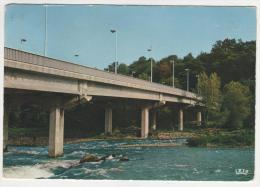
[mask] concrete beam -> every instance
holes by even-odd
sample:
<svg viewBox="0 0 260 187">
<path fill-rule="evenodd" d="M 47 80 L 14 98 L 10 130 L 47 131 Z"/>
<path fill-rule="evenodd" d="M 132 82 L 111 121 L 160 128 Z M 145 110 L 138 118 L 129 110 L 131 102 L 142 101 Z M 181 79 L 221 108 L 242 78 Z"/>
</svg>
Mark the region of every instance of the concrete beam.
<svg viewBox="0 0 260 187">
<path fill-rule="evenodd" d="M 200 126 L 202 121 L 202 116 L 200 111 L 198 112 L 197 113 L 197 125 Z"/>
<path fill-rule="evenodd" d="M 66 109 L 70 109 L 76 107 L 77 105 L 86 103 L 90 101 L 91 101 L 92 97 L 93 96 L 81 95 L 79 96 L 75 96 L 71 99 L 67 101 L 62 104 L 62 107 Z"/>
<path fill-rule="evenodd" d="M 63 155 L 63 151 L 64 133 L 64 109 L 56 106 L 50 109 L 49 129 L 49 156 L 52 157 L 57 157 Z"/>
<path fill-rule="evenodd" d="M 146 138 L 148 137 L 149 129 L 149 111 L 148 107 L 144 107 L 143 109 L 142 107 L 141 118 L 141 138 Z"/>
<path fill-rule="evenodd" d="M 179 131 L 183 131 L 183 109 L 180 109 L 179 112 L 179 120 L 178 129 Z"/>
<path fill-rule="evenodd" d="M 112 108 L 108 107 L 110 108 L 105 108 L 105 134 L 112 134 Z"/>
</svg>

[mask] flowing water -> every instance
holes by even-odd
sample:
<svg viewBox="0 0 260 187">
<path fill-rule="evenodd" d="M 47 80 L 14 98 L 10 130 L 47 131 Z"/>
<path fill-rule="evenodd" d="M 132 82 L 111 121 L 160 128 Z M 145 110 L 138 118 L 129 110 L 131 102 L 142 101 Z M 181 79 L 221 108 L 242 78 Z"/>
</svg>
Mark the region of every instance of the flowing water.
<svg viewBox="0 0 260 187">
<path fill-rule="evenodd" d="M 48 158 L 48 154 L 47 147 L 32 147 L 10 146 L 8 152 L 4 153 L 4 168 L 3 172 L 5 178 L 41 178 L 64 179 L 98 179 L 127 180 L 131 179 L 138 180 L 208 180 L 241 181 L 251 180 L 254 175 L 254 150 L 250 148 L 193 148 L 187 147 L 183 144 L 185 140 L 181 139 L 175 140 L 121 140 L 114 140 L 85 142 L 76 144 L 68 144 L 64 146 L 64 156 L 53 159 Z M 101 156 L 116 154 L 115 158 L 110 157 L 104 161 L 89 163 L 85 163 L 79 164 L 79 160 L 87 153 L 102 157 Z M 174 147 L 143 147 L 142 144 L 159 144 L 164 144 L 174 143 L 180 146 Z M 116 156 L 126 155 L 130 161 L 119 161 Z M 245 169 L 241 172 L 236 174 L 236 169 Z M 132 145 L 136 145 L 133 147 L 124 147 L 124 145 Z"/>
</svg>

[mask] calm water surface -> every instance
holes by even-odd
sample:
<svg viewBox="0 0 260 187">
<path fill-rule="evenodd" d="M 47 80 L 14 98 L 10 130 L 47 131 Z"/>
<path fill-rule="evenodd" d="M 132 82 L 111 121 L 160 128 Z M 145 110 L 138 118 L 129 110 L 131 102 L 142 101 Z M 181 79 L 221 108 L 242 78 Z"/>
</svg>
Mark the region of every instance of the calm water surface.
<svg viewBox="0 0 260 187">
<path fill-rule="evenodd" d="M 4 177 L 17 178 L 26 178 L 81 179 L 120 179 L 125 180 L 129 179 L 142 180 L 223 180 L 227 181 L 232 180 L 252 180 L 254 173 L 254 150 L 250 148 L 192 148 L 182 145 L 185 140 L 181 139 L 175 141 L 171 140 L 137 140 L 125 141 L 115 140 L 86 142 L 82 143 L 65 145 L 64 150 L 64 156 L 56 159 L 52 159 L 48 158 L 47 147 L 23 147 L 9 146 L 9 152 L 4 153 Z M 99 162 L 78 164 L 81 157 L 87 153 L 102 156 L 114 154 L 118 155 L 126 155 L 131 161 L 124 162 L 114 159 Z M 175 147 L 143 147 L 139 146 L 135 147 L 121 147 L 122 145 L 139 144 L 172 143 L 173 142 L 181 146 Z M 235 169 L 243 169 L 248 170 L 248 175 L 237 175 Z"/>
</svg>

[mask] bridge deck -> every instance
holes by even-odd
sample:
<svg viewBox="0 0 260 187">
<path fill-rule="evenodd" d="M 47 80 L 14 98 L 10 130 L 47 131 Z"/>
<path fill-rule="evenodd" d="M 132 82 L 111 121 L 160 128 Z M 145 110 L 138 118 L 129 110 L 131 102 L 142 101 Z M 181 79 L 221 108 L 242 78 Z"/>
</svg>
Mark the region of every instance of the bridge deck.
<svg viewBox="0 0 260 187">
<path fill-rule="evenodd" d="M 171 95 L 184 98 L 188 98 L 194 100 L 200 100 L 196 94 L 179 89 L 170 87 L 170 86 L 163 85 L 156 83 L 151 83 L 151 82 L 127 76 L 104 71 L 68 62 L 50 58 L 18 50 L 7 48 L 6 47 L 4 52 L 5 63 L 5 67 L 20 68 L 15 65 L 10 65 L 10 62 L 24 63 L 44 67 L 46 67 L 57 70 L 62 70 L 64 75 L 58 75 L 66 77 L 70 74 L 70 78 L 86 80 L 108 84 L 117 86 L 121 86 L 129 88 L 134 88 L 154 92 Z"/>
</svg>

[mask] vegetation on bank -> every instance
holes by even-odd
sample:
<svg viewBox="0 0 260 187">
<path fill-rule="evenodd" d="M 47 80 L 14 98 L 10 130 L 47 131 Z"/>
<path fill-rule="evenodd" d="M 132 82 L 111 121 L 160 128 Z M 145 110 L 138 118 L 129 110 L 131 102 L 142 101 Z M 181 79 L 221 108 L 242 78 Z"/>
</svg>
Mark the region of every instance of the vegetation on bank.
<svg viewBox="0 0 260 187">
<path fill-rule="evenodd" d="M 233 130 L 227 131 L 226 129 L 206 128 L 192 129 L 194 128 L 189 128 L 184 131 L 177 131 L 161 130 L 151 131 L 149 134 L 149 139 L 164 140 L 172 140 L 180 138 L 187 139 L 186 145 L 192 147 L 254 147 L 254 131 L 249 129 Z M 34 129 L 16 129 L 10 129 L 10 144 L 13 145 L 28 145 L 26 146 L 48 145 L 48 134 L 39 132 Z M 104 133 L 98 134 L 90 134 L 84 137 L 72 136 L 65 138 L 65 143 L 76 143 L 89 141 L 104 140 L 124 140 L 141 139 L 136 134 L 123 132 L 117 130 L 111 135 L 105 135 Z M 158 145 L 148 145 L 144 144 L 143 146 L 160 147 L 175 147 L 176 145 L 174 142 L 170 144 L 158 143 Z"/>
<path fill-rule="evenodd" d="M 187 141 L 187 145 L 193 147 L 243 147 L 248 146 L 253 147 L 254 145 L 254 132 L 249 130 L 238 130 L 240 131 L 235 131 L 227 132 L 225 131 L 221 133 L 216 133 L 201 135 L 199 135 L 195 137 L 189 138 Z"/>
</svg>

